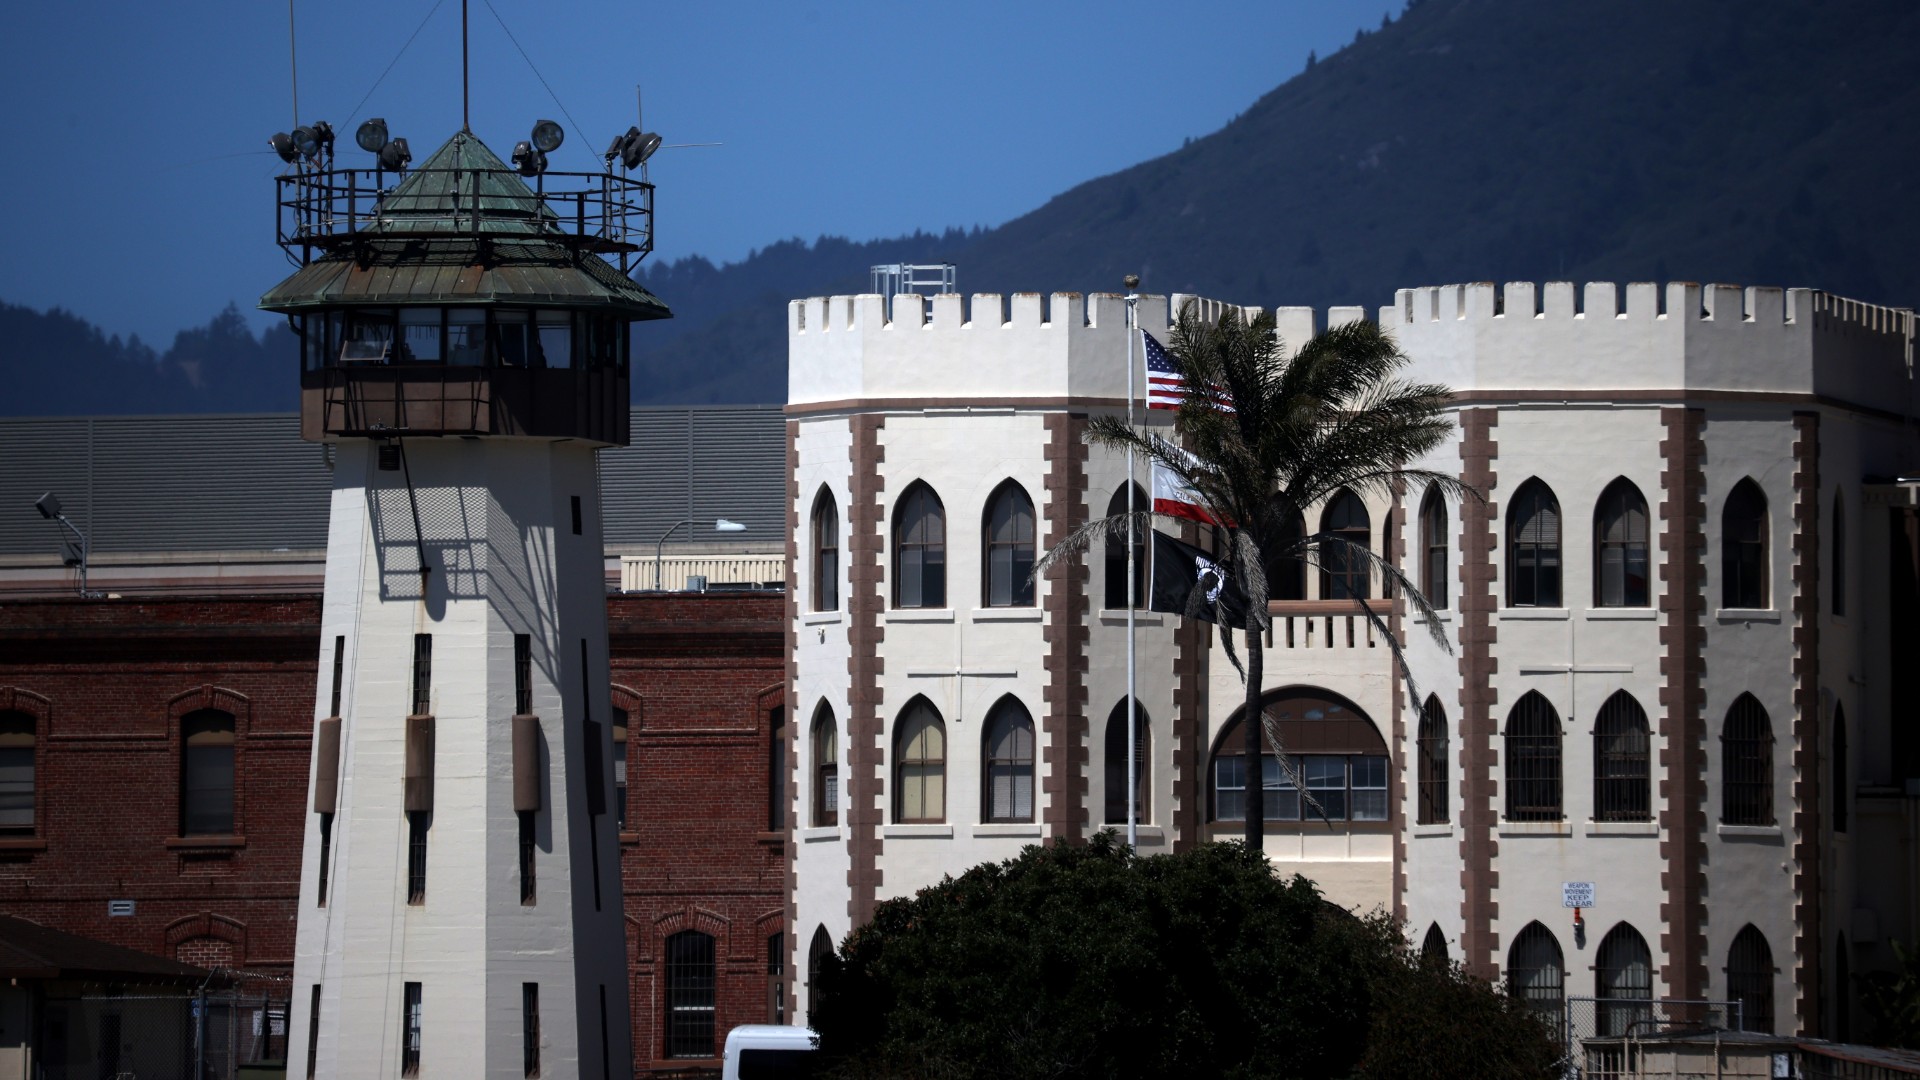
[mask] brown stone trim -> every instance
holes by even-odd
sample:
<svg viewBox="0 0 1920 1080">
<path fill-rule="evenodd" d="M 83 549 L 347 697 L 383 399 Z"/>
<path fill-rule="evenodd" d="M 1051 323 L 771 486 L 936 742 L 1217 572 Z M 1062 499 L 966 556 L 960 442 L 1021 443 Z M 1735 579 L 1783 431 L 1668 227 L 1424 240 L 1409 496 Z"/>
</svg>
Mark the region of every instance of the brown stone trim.
<svg viewBox="0 0 1920 1080">
<path fill-rule="evenodd" d="M 1794 414 L 1794 493 L 1791 579 L 1793 586 L 1792 672 L 1794 676 L 1793 763 L 1794 938 L 1797 1031 L 1817 1034 L 1822 1028 L 1822 897 L 1821 744 L 1820 675 L 1818 637 L 1820 566 L 1820 535 L 1819 414 L 1799 411 Z"/>
<path fill-rule="evenodd" d="M 1057 561 L 1045 575 L 1048 582 L 1043 639 L 1047 644 L 1047 681 L 1043 691 L 1045 740 L 1042 752 L 1042 791 L 1048 795 L 1044 829 L 1049 838 L 1079 840 L 1086 836 L 1090 814 L 1087 804 L 1088 723 L 1087 716 L 1088 631 L 1086 627 L 1091 573 L 1090 560 L 1077 558 Z M 1051 550 L 1088 519 L 1086 506 L 1088 449 L 1083 437 L 1088 421 L 1083 414 L 1052 413 L 1045 416 L 1047 472 L 1043 483 L 1045 533 L 1042 550 Z"/>
<path fill-rule="evenodd" d="M 788 420 L 786 427 L 786 478 L 785 679 L 788 708 L 788 732 L 784 760 L 791 792 L 783 848 L 785 863 L 785 955 L 783 959 L 784 984 L 782 992 L 790 1017 L 797 1005 L 798 946 L 797 877 L 797 832 L 806 801 L 802 794 L 811 788 L 798 777 L 798 746 L 810 719 L 802 715 L 798 689 L 797 628 L 800 615 L 797 593 L 799 507 L 798 448 L 799 422 Z"/>
<path fill-rule="evenodd" d="M 1451 396 L 1456 407 L 1583 402 L 1660 404 L 1684 408 L 1696 408 L 1708 404 L 1754 404 L 1789 405 L 1798 409 L 1819 406 L 1898 423 L 1906 423 L 1910 418 L 1904 414 L 1821 394 L 1797 392 L 1698 389 L 1564 389 L 1537 388 L 1524 390 L 1478 390 L 1458 392 Z"/>
<path fill-rule="evenodd" d="M 1704 998 L 1707 985 L 1702 899 L 1705 890 L 1704 839 L 1706 834 L 1705 687 L 1706 542 L 1704 412 L 1698 409 L 1662 408 L 1661 474 L 1660 592 L 1659 729 L 1661 740 L 1659 795 L 1662 803 L 1659 850 L 1664 898 L 1660 907 L 1663 996 L 1690 999 Z"/>
<path fill-rule="evenodd" d="M 948 412 L 959 412 L 976 408 L 1088 411 L 1104 409 L 1125 410 L 1129 402 L 1122 398 L 1054 396 L 1029 396 L 1025 397 L 969 397 L 962 399 L 948 397 L 856 398 L 785 405 L 785 412 L 788 417 L 867 412 L 915 412 L 932 409 Z"/>
<path fill-rule="evenodd" d="M 885 670 L 881 650 L 885 631 L 880 619 L 884 604 L 883 480 L 878 469 L 885 456 L 878 437 L 886 419 L 879 415 L 852 416 L 852 474 L 849 486 L 848 590 L 849 688 L 847 705 L 849 740 L 845 818 L 849 832 L 849 917 L 854 928 L 865 924 L 871 917 L 882 881 L 878 861 L 882 851 L 883 800 L 886 793 L 880 679 Z"/>
<path fill-rule="evenodd" d="M 1208 808 L 1207 758 L 1209 749 L 1207 737 L 1208 677 L 1213 625 L 1198 619 L 1177 619 L 1174 635 L 1174 714 L 1170 723 L 1171 790 L 1178 804 L 1172 811 L 1172 847 L 1175 852 L 1188 851 L 1211 838 L 1206 831 Z M 1198 526 L 1191 522 L 1180 523 L 1180 539 L 1195 546 L 1201 542 Z"/>
<path fill-rule="evenodd" d="M 1461 585 L 1458 603 L 1461 688 L 1459 692 L 1461 789 L 1460 842 L 1463 932 L 1461 936 L 1462 960 L 1469 971 L 1483 978 L 1494 979 L 1500 967 L 1496 931 L 1498 873 L 1492 867 L 1498 853 L 1493 709 L 1498 699 L 1491 680 L 1499 667 L 1493 649 L 1498 634 L 1492 618 L 1496 607 L 1495 524 L 1498 518 L 1495 427 L 1499 416 L 1495 409 L 1469 409 L 1461 411 L 1461 482 L 1484 497 L 1462 499 L 1459 547 Z"/>
<path fill-rule="evenodd" d="M 1389 691 L 1391 696 L 1390 722 L 1389 823 L 1393 839 L 1392 860 L 1391 909 L 1395 918 L 1404 922 L 1407 917 L 1405 898 L 1407 889 L 1405 816 L 1406 774 L 1404 696 L 1406 690 L 1403 675 L 1396 663 L 1390 671 Z M 1393 499 L 1383 532 L 1383 556 L 1391 566 L 1404 565 L 1405 542 L 1403 538 L 1406 483 L 1403 477 L 1393 481 Z M 1388 617 L 1388 631 L 1404 651 L 1407 644 L 1404 622 L 1406 601 L 1403 590 L 1394 589 Z"/>
</svg>

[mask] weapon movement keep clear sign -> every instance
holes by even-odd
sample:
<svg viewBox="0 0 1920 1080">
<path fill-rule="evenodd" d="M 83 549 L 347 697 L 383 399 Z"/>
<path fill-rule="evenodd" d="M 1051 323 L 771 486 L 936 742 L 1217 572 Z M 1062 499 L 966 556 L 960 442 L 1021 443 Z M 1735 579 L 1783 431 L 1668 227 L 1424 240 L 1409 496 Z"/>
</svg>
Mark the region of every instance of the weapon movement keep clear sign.
<svg viewBox="0 0 1920 1080">
<path fill-rule="evenodd" d="M 1595 906 L 1596 887 L 1594 882 L 1585 881 L 1581 882 L 1563 882 L 1563 908 L 1590 908 Z"/>
</svg>

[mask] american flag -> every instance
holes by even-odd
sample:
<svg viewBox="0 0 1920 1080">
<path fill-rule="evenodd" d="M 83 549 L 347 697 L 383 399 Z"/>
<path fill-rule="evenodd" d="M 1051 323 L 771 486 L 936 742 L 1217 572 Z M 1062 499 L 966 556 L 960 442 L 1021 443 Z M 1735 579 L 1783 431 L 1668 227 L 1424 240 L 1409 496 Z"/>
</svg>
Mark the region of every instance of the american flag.
<svg viewBox="0 0 1920 1080">
<path fill-rule="evenodd" d="M 1151 409 L 1177 410 L 1187 395 L 1186 382 L 1172 358 L 1150 333 L 1142 330 L 1147 382 L 1147 406 Z M 1229 406 L 1222 402 L 1218 405 L 1221 411 L 1233 412 Z M 1216 399 L 1225 396 L 1216 388 Z"/>
</svg>

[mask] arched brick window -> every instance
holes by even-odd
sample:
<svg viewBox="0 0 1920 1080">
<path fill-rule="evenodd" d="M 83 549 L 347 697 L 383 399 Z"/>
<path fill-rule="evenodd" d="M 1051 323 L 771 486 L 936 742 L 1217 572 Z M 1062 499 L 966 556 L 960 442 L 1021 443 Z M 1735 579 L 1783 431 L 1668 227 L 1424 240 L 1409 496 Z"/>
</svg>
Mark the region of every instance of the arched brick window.
<svg viewBox="0 0 1920 1080">
<path fill-rule="evenodd" d="M 1563 605 L 1562 590 L 1561 513 L 1556 497 L 1547 485 L 1536 478 L 1522 484 L 1514 498 L 1509 521 L 1507 563 L 1507 602 L 1509 606 L 1558 608 Z"/>
<path fill-rule="evenodd" d="M 1634 1020 L 1647 1016 L 1650 1007 L 1646 1003 L 1652 996 L 1650 951 L 1644 938 L 1629 924 L 1622 922 L 1614 927 L 1602 941 L 1597 952 L 1595 996 L 1601 1001 L 1599 1013 L 1600 1034 L 1614 1036 L 1625 1034 Z"/>
<path fill-rule="evenodd" d="M 894 822 L 899 823 L 940 823 L 945 821 L 945 727 L 940 715 L 925 698 L 915 698 L 903 712 L 897 724 L 894 742 Z"/>
<path fill-rule="evenodd" d="M 931 488 L 921 481 L 909 486 L 896 506 L 894 527 L 893 602 L 897 608 L 942 608 L 947 606 L 944 505 Z"/>
<path fill-rule="evenodd" d="M 1650 821 L 1650 739 L 1648 722 L 1644 711 L 1631 694 L 1621 690 L 1609 697 L 1600 710 L 1594 730 L 1594 821 Z"/>
<path fill-rule="evenodd" d="M 1035 559 L 1035 524 L 1033 504 L 1025 490 L 1016 481 L 1008 480 L 1000 484 L 987 501 L 982 520 L 982 605 L 988 607 L 1027 607 L 1034 605 L 1034 587 L 1031 575 Z"/>
<path fill-rule="evenodd" d="M 1508 994 L 1545 1015 L 1557 1019 L 1564 1005 L 1564 964 L 1562 950 L 1553 934 L 1539 922 L 1533 921 L 1520 931 L 1509 951 L 1507 968 Z"/>
<path fill-rule="evenodd" d="M 1775 823 L 1772 750 L 1774 741 L 1770 719 L 1766 711 L 1750 693 L 1742 693 L 1727 712 L 1722 735 L 1722 824 L 1767 826 Z"/>
<path fill-rule="evenodd" d="M 1736 609 L 1766 609 L 1769 604 L 1768 520 L 1767 499 L 1751 478 L 1744 478 L 1732 490 L 1723 508 L 1722 525 L 1722 607 Z"/>
<path fill-rule="evenodd" d="M 1422 708 L 1417 737 L 1417 774 L 1418 794 L 1417 821 L 1421 824 L 1443 823 L 1450 820 L 1448 745 L 1449 741 L 1448 722 L 1442 705 L 1437 696 L 1430 695 Z"/>
<path fill-rule="evenodd" d="M 183 744 L 180 783 L 180 835 L 231 835 L 234 831 L 235 754 L 236 728 L 234 715 L 211 708 L 188 713 L 180 720 Z"/>
<path fill-rule="evenodd" d="M 1774 965 L 1770 948 L 1764 936 L 1749 923 L 1734 938 L 1729 949 L 1726 973 L 1728 998 L 1742 1004 L 1742 1030 L 1772 1034 L 1774 1028 L 1773 994 L 1774 988 Z"/>
<path fill-rule="evenodd" d="M 1504 773 L 1506 797 L 1506 818 L 1510 821 L 1559 821 L 1564 817 L 1562 773 L 1563 764 L 1561 723 L 1554 707 L 1538 692 L 1530 691 L 1522 697 L 1509 714 L 1504 734 Z"/>
<path fill-rule="evenodd" d="M 36 780 L 36 722 L 32 715 L 19 711 L 0 711 L 0 836 L 30 836 L 35 832 Z"/>
<path fill-rule="evenodd" d="M 1594 602 L 1597 607 L 1646 607 L 1650 605 L 1649 519 L 1646 502 L 1638 487 L 1622 476 L 1610 483 L 1599 499 L 1594 518 Z"/>
<path fill-rule="evenodd" d="M 989 713 L 985 724 L 981 820 L 987 822 L 1031 822 L 1034 815 L 1034 726 L 1028 710 L 1013 696 L 1009 695 L 1000 700 Z"/>
<path fill-rule="evenodd" d="M 1119 824 L 1127 821 L 1128 804 L 1127 787 L 1128 761 L 1127 702 L 1116 702 L 1107 719 L 1104 737 L 1104 821 Z M 1134 772 L 1133 798 L 1137 823 L 1143 824 L 1151 822 L 1149 793 L 1150 749 L 1150 724 L 1145 710 L 1136 701 L 1133 711 L 1135 739 L 1133 760 Z"/>
<path fill-rule="evenodd" d="M 664 1052 L 667 1058 L 706 1058 L 715 1056 L 716 954 L 714 937 L 697 930 L 684 930 L 665 938 Z"/>
</svg>

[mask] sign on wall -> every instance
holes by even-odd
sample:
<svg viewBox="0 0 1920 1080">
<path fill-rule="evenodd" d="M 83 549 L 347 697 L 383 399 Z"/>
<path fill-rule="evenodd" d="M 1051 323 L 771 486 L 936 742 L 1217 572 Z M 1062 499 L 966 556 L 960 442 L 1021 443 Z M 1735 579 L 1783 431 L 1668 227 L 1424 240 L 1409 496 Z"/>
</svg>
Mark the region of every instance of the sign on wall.
<svg viewBox="0 0 1920 1080">
<path fill-rule="evenodd" d="M 1563 908 L 1590 908 L 1595 906 L 1596 887 L 1594 882 L 1586 881 L 1582 882 L 1563 882 Z"/>
</svg>

